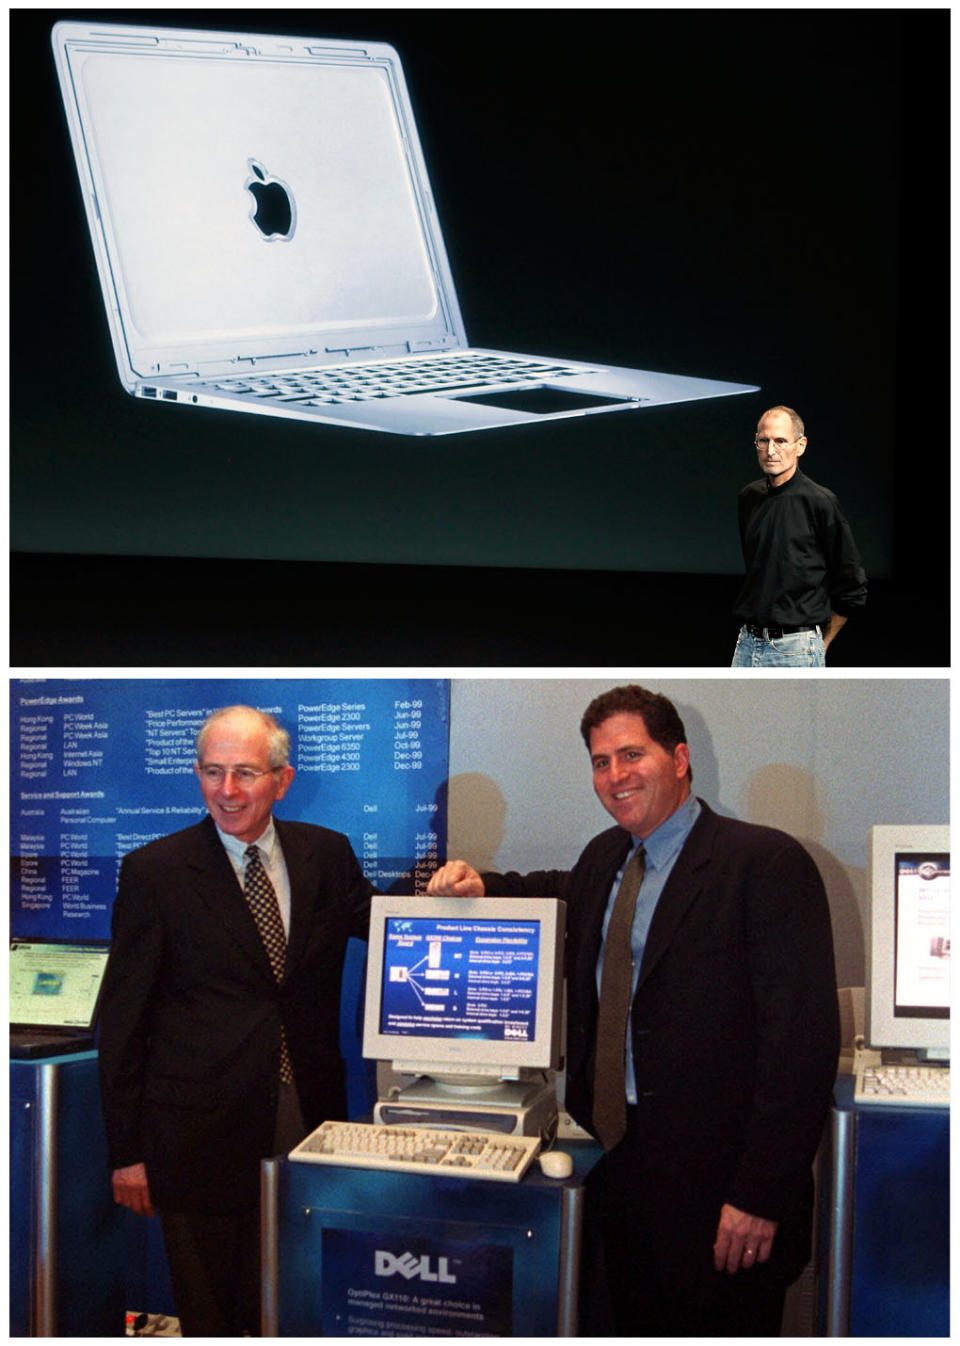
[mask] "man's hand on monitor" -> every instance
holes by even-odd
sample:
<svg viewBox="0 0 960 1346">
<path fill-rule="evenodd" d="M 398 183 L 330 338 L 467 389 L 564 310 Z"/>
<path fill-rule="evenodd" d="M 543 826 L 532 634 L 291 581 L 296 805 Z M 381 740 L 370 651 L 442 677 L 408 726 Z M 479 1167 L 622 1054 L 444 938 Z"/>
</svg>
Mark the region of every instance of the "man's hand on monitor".
<svg viewBox="0 0 960 1346">
<path fill-rule="evenodd" d="M 434 896 L 479 897 L 485 895 L 485 886 L 479 873 L 463 860 L 448 861 L 435 872 L 427 885 L 427 895 Z"/>
</svg>

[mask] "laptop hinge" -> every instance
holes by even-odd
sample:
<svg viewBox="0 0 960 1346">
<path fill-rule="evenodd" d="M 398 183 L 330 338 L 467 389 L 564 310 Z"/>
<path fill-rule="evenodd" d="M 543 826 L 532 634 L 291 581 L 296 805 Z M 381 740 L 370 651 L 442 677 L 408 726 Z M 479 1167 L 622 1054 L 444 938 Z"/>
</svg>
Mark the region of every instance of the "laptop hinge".
<svg viewBox="0 0 960 1346">
<path fill-rule="evenodd" d="M 324 353 L 342 360 L 350 360 L 367 357 L 372 359 L 389 358 L 422 352 L 443 349 L 448 343 L 444 341 L 424 340 L 420 341 L 408 341 L 391 345 L 365 345 L 354 347 L 326 347 Z"/>
<path fill-rule="evenodd" d="M 266 357 L 234 357 L 220 360 L 200 361 L 193 367 L 181 362 L 165 362 L 159 361 L 152 365 L 146 377 L 179 376 L 206 378 L 235 374 L 256 369 L 267 371 L 274 368 L 285 367 L 305 362 L 316 363 L 319 352 L 315 349 L 279 354 Z"/>
<path fill-rule="evenodd" d="M 390 359 L 418 353 L 445 349 L 449 346 L 460 346 L 456 340 L 429 341 L 423 340 L 380 345 L 340 346 L 260 356 L 238 356 L 219 360 L 201 361 L 193 368 L 183 362 L 156 362 L 143 377 L 150 378 L 170 377 L 204 379 L 235 375 L 256 370 L 266 373 L 277 370 L 295 368 L 305 365 L 316 366 L 365 359 Z"/>
</svg>

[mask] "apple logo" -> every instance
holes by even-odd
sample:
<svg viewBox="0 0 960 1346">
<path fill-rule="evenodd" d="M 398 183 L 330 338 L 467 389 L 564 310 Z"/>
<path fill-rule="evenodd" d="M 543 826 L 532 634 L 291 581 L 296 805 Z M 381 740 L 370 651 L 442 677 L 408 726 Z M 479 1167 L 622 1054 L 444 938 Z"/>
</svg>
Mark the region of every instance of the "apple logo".
<svg viewBox="0 0 960 1346">
<path fill-rule="evenodd" d="M 292 238 L 296 224 L 296 213 L 292 195 L 287 185 L 280 180 L 269 175 L 263 165 L 253 159 L 248 159 L 248 166 L 252 175 L 245 183 L 245 188 L 254 198 L 249 217 L 265 241 L 288 241 Z"/>
</svg>

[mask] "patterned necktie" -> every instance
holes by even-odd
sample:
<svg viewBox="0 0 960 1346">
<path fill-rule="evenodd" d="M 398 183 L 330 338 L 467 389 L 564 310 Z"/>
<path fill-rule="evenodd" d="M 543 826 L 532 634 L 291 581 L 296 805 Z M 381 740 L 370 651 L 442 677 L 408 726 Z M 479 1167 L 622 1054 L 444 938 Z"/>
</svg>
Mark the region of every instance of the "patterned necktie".
<svg viewBox="0 0 960 1346">
<path fill-rule="evenodd" d="M 593 1117 L 594 1131 L 606 1151 L 613 1149 L 624 1136 L 626 1129 L 625 1057 L 627 1024 L 632 996 L 633 964 L 631 933 L 637 899 L 645 870 L 645 852 L 641 843 L 630 858 L 624 870 L 608 926 L 604 949 L 596 1034 Z"/>
<path fill-rule="evenodd" d="M 247 862 L 244 877 L 244 895 L 253 916 L 268 956 L 274 976 L 279 984 L 283 976 L 287 942 L 275 890 L 263 866 L 258 846 L 253 844 L 246 848 L 245 857 Z M 281 1026 L 281 1047 L 280 1078 L 283 1083 L 293 1083 L 293 1070 L 286 1039 L 285 1029 Z"/>
</svg>

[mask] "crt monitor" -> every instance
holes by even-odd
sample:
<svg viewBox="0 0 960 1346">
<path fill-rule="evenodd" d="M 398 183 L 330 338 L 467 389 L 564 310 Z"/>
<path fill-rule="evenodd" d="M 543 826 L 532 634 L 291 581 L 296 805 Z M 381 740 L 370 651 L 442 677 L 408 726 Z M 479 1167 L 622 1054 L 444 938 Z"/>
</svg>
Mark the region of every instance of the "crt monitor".
<svg viewBox="0 0 960 1346">
<path fill-rule="evenodd" d="M 372 899 L 364 1022 L 363 1051 L 366 1057 L 390 1062 L 398 1072 L 430 1077 L 441 1085 L 459 1087 L 533 1078 L 535 1073 L 559 1068 L 565 905 L 551 898 L 449 898 L 378 896 Z"/>
<path fill-rule="evenodd" d="M 869 1046 L 878 1049 L 911 1050 L 931 1059 L 948 1059 L 950 1027 L 950 851 L 948 826 L 886 825 L 871 828 L 868 863 L 868 889 L 871 903 L 866 994 L 866 1035 Z"/>
</svg>

